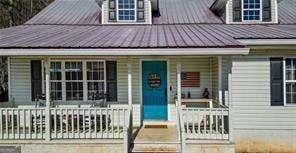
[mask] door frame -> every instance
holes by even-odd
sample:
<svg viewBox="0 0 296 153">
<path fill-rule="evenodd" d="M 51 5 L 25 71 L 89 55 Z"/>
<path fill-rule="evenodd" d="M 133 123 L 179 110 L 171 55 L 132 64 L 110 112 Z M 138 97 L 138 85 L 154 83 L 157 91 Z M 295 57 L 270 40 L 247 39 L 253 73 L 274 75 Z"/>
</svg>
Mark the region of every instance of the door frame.
<svg viewBox="0 0 296 153">
<path fill-rule="evenodd" d="M 157 58 L 153 59 L 140 59 L 139 66 L 140 71 L 139 72 L 139 83 L 140 99 L 140 122 L 142 126 L 143 124 L 144 119 L 143 114 L 143 100 L 142 81 L 142 62 L 145 61 L 165 61 L 167 65 L 167 121 L 169 121 L 171 117 L 170 116 L 170 103 L 170 65 L 170 60 L 166 58 Z"/>
</svg>

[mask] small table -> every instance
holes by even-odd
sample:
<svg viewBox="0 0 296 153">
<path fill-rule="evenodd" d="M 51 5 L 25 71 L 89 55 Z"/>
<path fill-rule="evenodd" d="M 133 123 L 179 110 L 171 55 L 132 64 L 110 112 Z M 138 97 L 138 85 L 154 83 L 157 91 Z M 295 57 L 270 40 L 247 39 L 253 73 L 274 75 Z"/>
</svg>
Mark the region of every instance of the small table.
<svg viewBox="0 0 296 153">
<path fill-rule="evenodd" d="M 186 107 L 186 104 L 203 103 L 207 103 L 209 108 L 213 108 L 213 100 L 211 99 L 181 99 L 181 105 L 182 107 Z"/>
</svg>

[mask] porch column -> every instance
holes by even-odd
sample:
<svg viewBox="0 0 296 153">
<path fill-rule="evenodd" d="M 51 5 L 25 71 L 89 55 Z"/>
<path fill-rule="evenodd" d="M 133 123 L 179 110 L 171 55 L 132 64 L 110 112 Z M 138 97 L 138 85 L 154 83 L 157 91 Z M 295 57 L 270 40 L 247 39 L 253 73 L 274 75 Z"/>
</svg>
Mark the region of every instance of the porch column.
<svg viewBox="0 0 296 153">
<path fill-rule="evenodd" d="M 223 100 L 222 85 L 222 57 L 220 56 L 218 56 L 218 82 L 219 96 L 219 104 L 223 104 Z"/>
<path fill-rule="evenodd" d="M 178 106 L 181 107 L 182 107 L 181 103 L 182 105 L 181 98 L 181 91 L 182 93 L 181 88 L 181 62 L 178 62 L 177 65 L 177 94 Z"/>
<path fill-rule="evenodd" d="M 128 104 L 130 109 L 132 109 L 132 67 L 131 63 L 129 63 L 127 64 L 128 70 Z"/>
<path fill-rule="evenodd" d="M 49 59 L 47 56 L 45 59 L 45 81 L 46 81 L 45 85 L 45 89 L 46 93 L 45 92 L 46 100 L 45 117 L 46 122 L 45 127 L 46 125 L 45 130 L 45 140 L 48 141 L 50 140 L 50 69 L 49 71 L 50 67 Z"/>
<path fill-rule="evenodd" d="M 128 71 L 128 123 L 127 127 L 124 128 L 124 153 L 128 153 L 129 151 L 129 147 L 131 142 L 130 142 L 132 134 L 133 120 L 132 115 L 133 117 L 132 111 L 133 113 L 132 98 L 132 67 L 130 61 L 127 65 Z"/>
</svg>

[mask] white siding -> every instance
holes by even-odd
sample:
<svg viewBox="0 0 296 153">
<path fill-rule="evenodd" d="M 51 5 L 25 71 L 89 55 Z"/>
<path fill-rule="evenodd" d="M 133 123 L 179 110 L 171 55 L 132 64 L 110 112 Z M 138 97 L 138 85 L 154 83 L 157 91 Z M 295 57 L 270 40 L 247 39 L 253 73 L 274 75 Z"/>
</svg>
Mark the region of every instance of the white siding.
<svg viewBox="0 0 296 153">
<path fill-rule="evenodd" d="M 249 56 L 247 57 L 238 57 L 233 59 L 232 74 L 231 91 L 233 110 L 233 122 L 235 131 L 238 130 L 257 130 L 256 132 L 260 133 L 260 130 L 285 130 L 292 129 L 296 130 L 296 107 L 272 106 L 270 104 L 270 63 L 268 57 L 256 57 Z"/>
<path fill-rule="evenodd" d="M 17 59 L 11 58 L 10 63 L 11 63 L 10 68 L 10 92 L 11 94 L 10 101 L 14 102 L 18 105 L 33 104 L 31 101 L 31 79 L 30 64 L 30 60 L 28 59 Z"/>
</svg>

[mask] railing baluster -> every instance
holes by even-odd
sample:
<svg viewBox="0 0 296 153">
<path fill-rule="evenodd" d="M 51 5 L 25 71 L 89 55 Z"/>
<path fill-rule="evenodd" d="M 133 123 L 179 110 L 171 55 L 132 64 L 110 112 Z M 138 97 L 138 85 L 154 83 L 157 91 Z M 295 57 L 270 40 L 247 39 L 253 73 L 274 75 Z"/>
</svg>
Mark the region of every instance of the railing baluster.
<svg viewBox="0 0 296 153">
<path fill-rule="evenodd" d="M 103 122 L 102 124 L 103 120 L 102 114 L 103 116 L 102 111 L 102 109 L 100 109 L 100 126 L 101 138 L 103 138 L 103 126 L 102 128 L 103 124 Z"/>
<path fill-rule="evenodd" d="M 55 111 L 51 111 L 55 113 L 53 115 L 54 117 L 53 121 L 54 123 L 54 128 L 55 138 L 57 138 L 57 120 L 58 122 L 57 117 L 57 109 L 52 109 Z"/>
<path fill-rule="evenodd" d="M 118 108 L 116 109 L 117 119 L 117 138 L 121 137 L 120 136 L 120 120 L 121 122 L 120 117 L 120 112 Z"/>
<path fill-rule="evenodd" d="M 113 139 L 115 135 L 114 134 L 114 109 L 112 107 L 112 119 L 111 120 L 112 124 L 111 122 L 112 128 L 112 137 Z"/>
<path fill-rule="evenodd" d="M 43 110 L 41 109 L 38 112 L 39 112 L 39 116 L 40 116 L 40 134 L 41 134 L 41 138 L 43 138 L 43 127 L 45 127 L 45 126 L 43 126 L 45 124 L 45 116 L 44 116 L 44 120 L 43 120 Z M 43 122 L 44 121 L 44 122 Z M 43 123 L 44 123 L 44 124 Z"/>
<path fill-rule="evenodd" d="M 35 108 L 34 113 L 34 134 L 36 139 L 37 137 L 37 126 L 38 122 L 36 121 L 38 121 L 37 116 L 37 111 Z"/>
<path fill-rule="evenodd" d="M 71 128 L 72 132 L 71 130 L 72 134 L 72 138 L 76 137 L 75 136 L 74 130 L 75 126 L 74 121 L 74 109 L 72 109 L 71 112 L 71 126 L 72 130 Z"/>
<path fill-rule="evenodd" d="M 32 127 L 33 129 L 32 125 L 33 127 L 32 113 L 31 111 L 33 110 L 29 109 L 28 108 L 29 118 L 29 131 L 28 131 L 29 133 L 29 137 L 31 140 L 32 136 Z"/>
<path fill-rule="evenodd" d="M 77 109 L 77 116 L 78 114 L 77 119 L 77 128 L 78 138 L 80 138 L 80 111 L 81 110 Z"/>
<path fill-rule="evenodd" d="M 18 138 L 19 140 L 21 135 L 20 132 L 20 112 L 22 109 L 18 110 L 17 111 L 17 128 Z"/>
<path fill-rule="evenodd" d="M 92 121 L 91 117 L 92 119 L 92 113 L 90 108 L 88 111 L 89 113 L 88 118 L 89 122 L 88 120 L 89 124 L 89 138 L 91 138 L 91 131 Z"/>
<path fill-rule="evenodd" d="M 95 138 L 97 138 L 97 109 L 94 109 L 94 126 Z"/>
<path fill-rule="evenodd" d="M 219 115 L 217 114 L 221 113 L 216 110 L 215 113 L 216 111 L 215 116 L 215 122 L 216 120 L 215 127 L 215 131 L 216 139 L 218 139 L 218 137 L 217 137 L 219 133 L 218 130 L 219 124 L 218 123 L 218 119 Z"/>
<path fill-rule="evenodd" d="M 12 133 L 12 138 L 15 139 L 15 129 L 14 120 L 15 122 L 14 113 L 14 109 L 11 109 L 11 112 L 12 116 L 11 114 L 12 118 L 11 116 L 12 127 L 11 125 Z"/>
<path fill-rule="evenodd" d="M 59 110 L 60 114 L 60 135 L 62 139 L 63 137 L 63 117 L 64 119 L 63 109 L 61 109 Z"/>
<path fill-rule="evenodd" d="M 107 134 L 107 138 L 109 138 L 109 128 L 108 124 L 109 114 L 109 110 L 110 109 L 106 108 L 106 117 L 105 122 L 106 128 L 107 132 L 106 130 Z"/>
<path fill-rule="evenodd" d="M 83 130 L 84 138 L 86 138 L 86 135 L 85 130 L 86 132 L 85 123 L 85 109 L 83 109 Z"/>
<path fill-rule="evenodd" d="M 213 117 L 212 110 L 210 107 L 209 112 L 209 118 L 210 122 L 209 120 L 210 126 L 210 132 L 209 137 L 212 138 L 213 132 L 213 126 L 212 128 L 213 121 Z"/>
<path fill-rule="evenodd" d="M 197 115 L 198 121 L 198 134 L 199 138 L 201 134 L 201 128 L 200 130 L 202 120 L 199 119 L 201 119 L 200 114 L 200 109 L 198 109 L 198 117 Z"/>
<path fill-rule="evenodd" d="M 26 117 L 27 119 L 26 115 L 26 111 L 28 110 L 24 109 L 23 114 L 23 129 L 24 139 L 28 138 L 27 137 L 26 134 L 27 136 L 26 129 Z"/>
<path fill-rule="evenodd" d="M 222 108 L 221 112 L 222 112 L 221 116 L 222 120 L 221 122 L 222 122 L 221 137 L 223 140 L 224 138 L 224 113 Z"/>
</svg>

